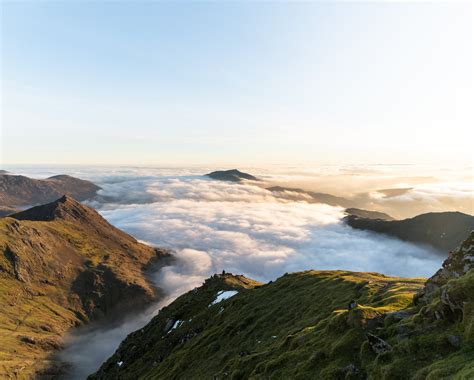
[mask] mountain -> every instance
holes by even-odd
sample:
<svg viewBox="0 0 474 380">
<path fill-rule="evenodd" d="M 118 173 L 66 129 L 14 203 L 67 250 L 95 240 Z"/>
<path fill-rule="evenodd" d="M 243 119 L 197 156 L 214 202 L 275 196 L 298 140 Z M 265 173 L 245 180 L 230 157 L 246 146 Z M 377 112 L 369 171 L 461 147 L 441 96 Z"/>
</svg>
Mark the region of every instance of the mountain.
<svg viewBox="0 0 474 380">
<path fill-rule="evenodd" d="M 330 194 L 308 191 L 298 188 L 292 188 L 277 186 L 273 186 L 266 189 L 273 192 L 276 196 L 291 200 L 302 200 L 311 202 L 316 203 L 321 203 L 328 204 L 333 206 L 350 207 L 352 202 L 342 197 L 335 196 Z"/>
<path fill-rule="evenodd" d="M 65 194 L 71 196 L 80 201 L 86 200 L 95 196 L 100 187 L 90 182 L 66 175 L 58 175 L 42 180 L 29 178 L 25 176 L 0 173 L 0 216 L 9 214 L 19 209 L 53 201 Z"/>
<path fill-rule="evenodd" d="M 108 320 L 132 310 L 141 309 L 161 295 L 147 280 L 145 274 L 149 266 L 162 264 L 169 254 L 166 250 L 157 249 L 138 242 L 134 238 L 111 225 L 94 210 L 65 195 L 52 203 L 36 207 L 0 219 L 0 342 L 0 377 L 30 378 L 47 370 L 51 374 L 60 371 L 62 364 L 50 360 L 49 354 L 61 348 L 63 335 L 71 328 L 104 318 Z"/>
<path fill-rule="evenodd" d="M 395 220 L 391 216 L 385 213 L 381 212 L 366 210 L 355 208 L 348 208 L 345 210 L 346 214 L 358 217 L 359 218 L 373 219 L 386 220 Z"/>
<path fill-rule="evenodd" d="M 242 172 L 236 169 L 231 170 L 219 171 L 215 171 L 207 174 L 205 175 L 209 177 L 216 180 L 235 182 L 240 182 L 243 180 L 247 180 L 258 181 L 258 178 L 250 174 Z"/>
<path fill-rule="evenodd" d="M 458 212 L 441 212 L 439 213 L 428 213 L 419 215 L 415 217 L 402 220 L 382 220 L 365 218 L 354 215 L 349 215 L 344 219 L 347 224 L 353 228 L 373 231 L 397 237 L 403 240 L 419 243 L 429 244 L 441 251 L 448 251 L 459 245 L 467 234 L 474 229 L 474 216 L 469 215 Z"/>
<path fill-rule="evenodd" d="M 229 274 L 215 275 L 199 287 L 183 295 L 166 307 L 143 328 L 129 335 L 115 352 L 90 379 L 202 379 L 368 379 L 474 379 L 474 235 L 471 234 L 461 247 L 452 253 L 443 265 L 443 269 L 425 283 L 424 279 L 394 278 L 375 273 L 359 273 L 344 271 L 310 271 L 287 274 L 273 282 L 262 284 L 243 277 Z"/>
</svg>

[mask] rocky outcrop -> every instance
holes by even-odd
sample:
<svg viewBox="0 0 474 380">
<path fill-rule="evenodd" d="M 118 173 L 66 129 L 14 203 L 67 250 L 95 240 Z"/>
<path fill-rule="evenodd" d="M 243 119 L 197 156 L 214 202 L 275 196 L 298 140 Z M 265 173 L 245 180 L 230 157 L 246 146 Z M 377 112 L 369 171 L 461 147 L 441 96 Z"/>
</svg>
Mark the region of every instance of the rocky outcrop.
<svg viewBox="0 0 474 380">
<path fill-rule="evenodd" d="M 449 316 L 463 314 L 464 312 L 466 298 L 461 290 L 461 293 L 457 281 L 474 269 L 474 230 L 467 239 L 456 249 L 449 253 L 448 258 L 444 261 L 441 269 L 427 281 L 424 288 L 415 298 L 416 303 L 428 305 L 438 298 L 440 302 L 428 309 L 434 316 L 435 319 L 442 319 Z"/>
</svg>

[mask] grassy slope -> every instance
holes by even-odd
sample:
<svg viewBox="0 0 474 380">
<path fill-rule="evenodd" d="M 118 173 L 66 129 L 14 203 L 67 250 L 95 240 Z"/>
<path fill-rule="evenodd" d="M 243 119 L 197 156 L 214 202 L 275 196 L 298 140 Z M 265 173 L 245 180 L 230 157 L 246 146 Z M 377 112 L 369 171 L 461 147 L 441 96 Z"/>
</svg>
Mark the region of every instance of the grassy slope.
<svg viewBox="0 0 474 380">
<path fill-rule="evenodd" d="M 114 306 L 142 305 L 154 299 L 155 291 L 144 278 L 143 271 L 150 262 L 160 254 L 152 248 L 137 242 L 131 237 L 116 230 L 109 229 L 108 225 L 103 219 L 80 221 L 69 220 L 43 221 L 18 221 L 12 218 L 1 218 L 0 226 L 0 377 L 29 378 L 36 372 L 56 364 L 46 360 L 51 352 L 61 347 L 63 334 L 71 328 L 112 312 Z M 16 253 L 16 273 L 10 250 Z M 81 282 L 76 280 L 86 273 L 90 275 Z"/>
<path fill-rule="evenodd" d="M 242 277 L 219 276 L 207 281 L 203 287 L 182 296 L 163 310 L 145 328 L 130 335 L 123 343 L 115 355 L 106 362 L 96 377 L 129 379 L 144 378 L 176 379 L 181 378 L 198 378 L 267 379 L 348 378 L 401 379 L 417 371 L 426 375 L 447 364 L 433 361 L 431 347 L 435 347 L 441 359 L 456 354 L 450 363 L 459 362 L 471 357 L 469 352 L 455 349 L 447 343 L 447 335 L 454 332 L 449 329 L 435 329 L 432 333 L 416 336 L 408 335 L 416 328 L 410 324 L 422 325 L 422 317 L 414 314 L 420 311 L 412 303 L 414 293 L 423 287 L 424 279 L 393 278 L 374 273 L 359 273 L 340 271 L 308 271 L 286 275 L 269 284 L 241 284 Z M 387 340 L 393 347 L 393 352 L 377 355 L 369 346 L 366 335 L 369 331 Z M 230 288 L 239 289 L 239 294 L 214 306 L 208 307 L 218 292 Z M 400 310 L 411 310 L 411 315 L 399 321 L 395 315 L 386 314 Z M 349 311 L 347 306 L 352 299 L 358 300 L 358 307 Z M 186 321 L 168 333 L 169 326 L 177 320 Z M 460 333 L 458 325 L 454 333 Z"/>
</svg>

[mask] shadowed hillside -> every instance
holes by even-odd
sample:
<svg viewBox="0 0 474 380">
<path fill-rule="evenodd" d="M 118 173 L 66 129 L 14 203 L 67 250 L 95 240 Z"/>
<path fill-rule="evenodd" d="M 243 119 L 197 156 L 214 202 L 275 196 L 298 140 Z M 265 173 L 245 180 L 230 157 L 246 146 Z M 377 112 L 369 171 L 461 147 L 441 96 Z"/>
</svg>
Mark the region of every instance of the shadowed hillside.
<svg viewBox="0 0 474 380">
<path fill-rule="evenodd" d="M 402 220 L 385 220 L 371 219 L 354 215 L 349 215 L 344 219 L 347 224 L 354 228 L 372 231 L 389 235 L 394 236 L 403 240 L 419 243 L 429 244 L 443 252 L 456 248 L 474 228 L 474 216 L 469 215 L 458 212 L 441 212 L 439 213 L 432 213 L 422 214 L 415 217 Z"/>
</svg>

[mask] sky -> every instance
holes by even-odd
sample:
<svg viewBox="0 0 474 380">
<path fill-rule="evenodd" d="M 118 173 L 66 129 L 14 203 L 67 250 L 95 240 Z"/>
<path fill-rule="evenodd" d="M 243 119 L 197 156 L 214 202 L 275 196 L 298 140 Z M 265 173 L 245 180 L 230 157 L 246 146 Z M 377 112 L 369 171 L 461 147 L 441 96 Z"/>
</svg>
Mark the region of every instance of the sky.
<svg viewBox="0 0 474 380">
<path fill-rule="evenodd" d="M 316 2 L 312 3 L 278 2 L 77 2 L 17 2 L 1 1 L 1 95 L 0 164 L 122 164 L 145 165 L 361 163 L 435 163 L 472 164 L 473 88 L 473 6 L 469 3 L 382 3 Z"/>
</svg>

